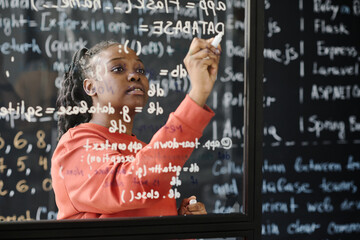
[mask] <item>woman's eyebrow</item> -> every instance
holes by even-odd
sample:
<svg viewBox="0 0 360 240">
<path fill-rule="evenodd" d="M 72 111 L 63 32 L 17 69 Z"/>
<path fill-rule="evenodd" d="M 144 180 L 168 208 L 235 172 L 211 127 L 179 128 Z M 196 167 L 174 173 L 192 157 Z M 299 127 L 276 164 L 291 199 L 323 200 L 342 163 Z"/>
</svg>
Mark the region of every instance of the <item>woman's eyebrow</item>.
<svg viewBox="0 0 360 240">
<path fill-rule="evenodd" d="M 116 60 L 122 60 L 125 58 L 123 57 L 119 57 L 111 59 L 107 62 L 105 63 L 109 63 Z"/>
<path fill-rule="evenodd" d="M 110 59 L 107 63 L 117 60 L 122 60 L 126 58 L 122 57 L 115 57 L 117 58 Z M 139 58 L 137 58 L 136 61 L 138 61 L 142 63 L 143 63 L 141 59 Z"/>
</svg>

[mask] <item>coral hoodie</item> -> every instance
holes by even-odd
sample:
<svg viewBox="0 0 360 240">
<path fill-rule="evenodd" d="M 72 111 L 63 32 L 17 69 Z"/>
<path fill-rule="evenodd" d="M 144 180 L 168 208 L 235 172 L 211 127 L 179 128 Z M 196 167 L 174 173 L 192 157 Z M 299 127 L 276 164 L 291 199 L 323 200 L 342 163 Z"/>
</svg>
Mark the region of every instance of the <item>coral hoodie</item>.
<svg viewBox="0 0 360 240">
<path fill-rule="evenodd" d="M 187 95 L 175 112 L 171 113 L 167 122 L 153 137 L 148 145 L 140 141 L 136 137 L 116 132 L 111 134 L 108 128 L 92 123 L 84 123 L 68 130 L 61 138 L 53 155 L 51 171 L 52 182 L 58 208 L 58 219 L 102 218 L 115 217 L 156 216 L 177 215 L 177 209 L 174 194 L 170 184 L 179 174 L 182 167 L 194 149 L 201 147 L 198 140 L 214 114 L 207 106 L 203 108 L 199 106 Z"/>
</svg>

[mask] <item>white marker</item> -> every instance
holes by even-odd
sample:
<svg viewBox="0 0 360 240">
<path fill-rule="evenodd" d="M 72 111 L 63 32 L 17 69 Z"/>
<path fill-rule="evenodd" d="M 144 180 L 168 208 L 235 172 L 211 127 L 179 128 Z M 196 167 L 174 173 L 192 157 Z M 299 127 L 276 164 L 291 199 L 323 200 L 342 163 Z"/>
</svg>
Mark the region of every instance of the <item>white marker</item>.
<svg viewBox="0 0 360 240">
<path fill-rule="evenodd" d="M 211 44 L 213 46 L 216 48 L 217 48 L 220 43 L 222 39 L 223 34 L 224 35 L 221 31 L 218 35 L 217 34 Z"/>
<path fill-rule="evenodd" d="M 198 203 L 197 202 L 197 200 L 196 199 L 192 199 L 189 201 L 189 205 L 194 204 Z"/>
</svg>

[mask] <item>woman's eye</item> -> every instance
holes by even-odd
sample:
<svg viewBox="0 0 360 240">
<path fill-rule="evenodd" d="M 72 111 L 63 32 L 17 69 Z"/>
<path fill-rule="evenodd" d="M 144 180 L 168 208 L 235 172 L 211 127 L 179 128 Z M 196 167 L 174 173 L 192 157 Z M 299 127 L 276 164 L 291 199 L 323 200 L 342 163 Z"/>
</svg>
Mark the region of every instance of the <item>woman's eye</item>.
<svg viewBox="0 0 360 240">
<path fill-rule="evenodd" d="M 137 72 L 141 74 L 145 75 L 146 72 L 145 69 L 138 69 Z"/>
<path fill-rule="evenodd" d="M 124 70 L 124 68 L 120 66 L 115 66 L 117 67 L 114 67 L 110 70 L 113 72 L 123 72 Z"/>
</svg>

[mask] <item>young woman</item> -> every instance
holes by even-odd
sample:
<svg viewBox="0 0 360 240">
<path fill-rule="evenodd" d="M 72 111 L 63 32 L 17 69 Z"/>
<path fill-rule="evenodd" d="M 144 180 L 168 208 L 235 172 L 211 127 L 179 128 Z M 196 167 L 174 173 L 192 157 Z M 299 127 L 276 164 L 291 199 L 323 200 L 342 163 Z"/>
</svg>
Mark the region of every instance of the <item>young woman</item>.
<svg viewBox="0 0 360 240">
<path fill-rule="evenodd" d="M 194 148 L 198 147 L 198 140 L 214 113 L 204 104 L 212 90 L 217 75 L 220 52 L 220 48 L 215 48 L 210 44 L 212 39 L 206 40 L 195 38 L 192 42 L 184 62 L 191 80 L 192 89 L 175 111 L 171 113 L 167 122 L 153 137 L 149 144 L 145 144 L 132 134 L 133 123 L 136 107 L 144 107 L 148 98 L 147 94 L 149 87 L 143 64 L 133 50 L 119 51 L 119 42 L 101 42 L 89 50 L 84 48 L 75 53 L 69 70 L 65 75 L 57 102 L 59 110 L 59 142 L 53 155 L 51 173 L 58 210 L 58 219 L 98 218 L 115 217 L 158 216 L 184 214 L 202 214 L 206 213 L 203 203 L 188 204 L 192 198 L 184 199 L 178 211 L 170 182 L 175 180 Z M 172 141 L 176 148 L 162 148 L 160 143 Z M 169 131 L 175 126 L 179 131 Z"/>
</svg>

